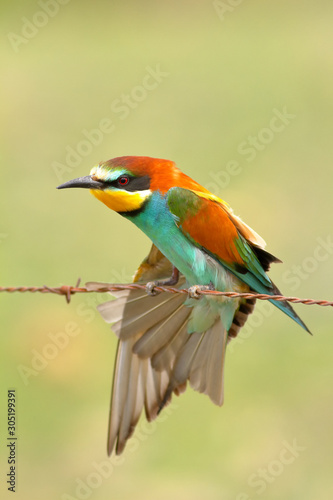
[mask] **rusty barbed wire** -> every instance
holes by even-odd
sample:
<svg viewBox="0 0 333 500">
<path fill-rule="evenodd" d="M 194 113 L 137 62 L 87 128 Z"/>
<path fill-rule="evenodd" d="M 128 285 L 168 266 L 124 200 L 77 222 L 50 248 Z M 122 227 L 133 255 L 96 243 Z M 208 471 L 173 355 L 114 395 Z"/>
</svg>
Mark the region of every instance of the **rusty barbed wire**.
<svg viewBox="0 0 333 500">
<path fill-rule="evenodd" d="M 70 302 L 72 295 L 82 293 L 103 293 L 115 291 L 139 289 L 146 290 L 146 285 L 134 283 L 128 284 L 107 284 L 99 286 L 94 286 L 94 290 L 86 287 L 79 287 L 80 279 L 75 286 L 67 285 L 63 285 L 59 287 L 39 286 L 0 287 L 0 292 L 17 293 L 50 293 L 65 296 L 67 303 Z M 268 300 L 285 301 L 293 303 L 300 303 L 306 305 L 333 306 L 333 301 L 321 300 L 317 300 L 309 298 L 302 298 L 290 296 L 261 294 L 250 292 L 243 293 L 231 292 L 224 292 L 213 290 L 202 290 L 198 289 L 196 292 L 199 296 L 204 295 L 223 296 L 231 298 L 255 298 L 261 300 Z M 179 289 L 167 286 L 155 286 L 154 291 L 161 292 L 189 294 L 188 289 Z"/>
</svg>

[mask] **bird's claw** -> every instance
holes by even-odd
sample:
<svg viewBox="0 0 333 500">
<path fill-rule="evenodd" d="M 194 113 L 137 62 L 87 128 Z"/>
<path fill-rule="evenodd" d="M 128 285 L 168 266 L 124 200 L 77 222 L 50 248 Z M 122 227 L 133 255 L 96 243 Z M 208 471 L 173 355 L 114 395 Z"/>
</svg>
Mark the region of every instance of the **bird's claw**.
<svg viewBox="0 0 333 500">
<path fill-rule="evenodd" d="M 214 287 L 212 283 L 208 284 L 210 285 L 195 285 L 188 288 L 188 294 L 189 298 L 198 299 L 200 298 L 200 293 L 201 291 L 214 290 Z"/>
<path fill-rule="evenodd" d="M 155 296 L 159 294 L 160 292 L 156 290 L 155 289 L 156 286 L 158 286 L 158 282 L 156 281 L 151 281 L 146 284 L 146 293 L 151 296 Z"/>
</svg>

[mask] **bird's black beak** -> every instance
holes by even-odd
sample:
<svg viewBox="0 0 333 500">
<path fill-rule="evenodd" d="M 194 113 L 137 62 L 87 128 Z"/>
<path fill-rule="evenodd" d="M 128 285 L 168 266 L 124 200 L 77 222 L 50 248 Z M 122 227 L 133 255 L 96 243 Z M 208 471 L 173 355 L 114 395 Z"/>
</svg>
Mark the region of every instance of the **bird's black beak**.
<svg viewBox="0 0 333 500">
<path fill-rule="evenodd" d="M 92 178 L 89 174 L 88 176 L 77 178 L 64 183 L 57 187 L 57 189 L 74 188 L 96 189 L 104 189 L 106 185 L 102 182 L 94 180 Z"/>
</svg>

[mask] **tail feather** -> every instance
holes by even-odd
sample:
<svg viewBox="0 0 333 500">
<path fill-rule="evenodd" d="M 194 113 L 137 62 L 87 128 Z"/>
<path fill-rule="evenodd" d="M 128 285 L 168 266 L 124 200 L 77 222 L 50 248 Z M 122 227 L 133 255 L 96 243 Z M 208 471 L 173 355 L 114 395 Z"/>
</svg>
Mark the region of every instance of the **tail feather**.
<svg viewBox="0 0 333 500">
<path fill-rule="evenodd" d="M 309 333 L 312 335 L 311 331 L 308 328 L 298 315 L 289 302 L 285 301 L 279 301 L 271 300 L 269 301 L 282 311 L 295 321 Z M 274 295 L 283 295 L 276 285 L 272 282 L 272 290 L 267 293 L 271 293 Z M 265 293 L 267 292 L 262 292 Z"/>
<path fill-rule="evenodd" d="M 187 335 L 186 339 L 181 348 L 177 354 L 171 377 L 164 397 L 159 409 L 159 413 L 164 407 L 177 387 L 182 387 L 190 377 L 191 366 L 195 358 L 196 353 L 199 348 L 201 343 L 204 339 L 205 333 L 194 332 Z"/>
<path fill-rule="evenodd" d="M 180 327 L 173 335 L 169 342 L 165 344 L 162 348 L 153 355 L 151 359 L 151 363 L 153 368 L 158 371 L 165 370 L 171 370 L 174 364 L 177 354 L 181 348 L 185 343 L 189 335 L 187 327 L 188 317 Z"/>
<path fill-rule="evenodd" d="M 223 374 L 227 339 L 228 335 L 220 320 L 218 320 L 209 331 L 207 331 L 194 360 L 189 378 L 191 387 L 200 392 L 208 395 L 213 402 L 220 406 L 223 404 L 224 392 L 223 393 L 224 383 L 224 378 Z"/>
<path fill-rule="evenodd" d="M 98 306 L 98 309 L 102 315 L 105 321 L 109 323 L 114 323 L 122 320 L 124 314 L 125 308 L 130 310 L 131 315 L 135 316 L 142 313 L 142 302 L 148 295 L 141 290 L 131 290 L 131 294 L 128 290 L 120 298 L 112 292 L 112 294 L 118 299 L 115 301 L 110 301 L 103 303 Z M 110 306 L 110 302 L 114 302 L 111 308 Z"/>
<path fill-rule="evenodd" d="M 224 380 L 223 373 L 227 340 L 228 334 L 219 318 L 210 329 L 205 332 L 195 332 L 188 334 L 185 342 L 177 354 L 170 380 L 161 409 L 166 401 L 177 388 L 182 387 L 189 380 L 191 387 L 199 392 L 204 393 L 209 396 L 213 403 L 222 406 L 224 393 L 223 394 Z"/>
<path fill-rule="evenodd" d="M 137 355 L 133 354 L 133 346 L 138 337 L 134 336 L 133 338 L 123 341 L 119 339 L 118 344 L 112 390 L 109 421 L 108 448 L 108 454 L 112 454 L 114 447 L 117 455 L 121 454 L 125 446 L 127 441 L 131 436 L 137 424 L 143 409 L 145 410 L 146 418 L 150 421 L 156 418 L 159 408 L 162 402 L 169 384 L 169 375 L 165 372 L 158 372 L 152 369 L 149 359 L 140 359 Z"/>
<path fill-rule="evenodd" d="M 146 363 L 140 363 L 140 360 L 135 356 L 131 356 L 131 363 L 128 375 L 128 383 L 126 393 L 126 398 L 122 413 L 121 419 L 119 425 L 117 447 L 117 454 L 121 453 L 127 440 L 132 434 L 138 421 L 142 411 L 144 400 L 144 384 L 146 368 Z"/>
<path fill-rule="evenodd" d="M 132 351 L 132 345 L 134 338 L 126 342 L 118 342 L 115 366 L 114 370 L 112 391 L 110 412 L 109 421 L 108 448 L 109 455 L 111 453 L 118 439 L 120 426 L 122 421 L 125 406 L 127 397 L 127 391 L 130 381 L 130 375 L 133 374 L 132 365 L 133 360 Z M 129 437 L 130 433 L 128 429 L 127 436 Z M 118 443 L 117 445 L 117 452 L 118 454 Z M 121 448 L 120 443 L 119 448 Z"/>
<path fill-rule="evenodd" d="M 218 321 L 212 328 L 211 335 L 209 339 L 210 344 L 209 349 L 208 360 L 206 366 L 206 386 L 202 392 L 208 395 L 214 403 L 220 406 L 223 404 L 224 396 L 224 371 L 226 348 L 228 337 L 228 333 Z"/>
<path fill-rule="evenodd" d="M 144 335 L 135 343 L 133 350 L 140 358 L 151 357 L 166 344 L 167 344 L 191 313 L 192 310 L 182 304 L 177 308 L 165 319 L 163 319 L 152 327 L 148 329 Z"/>
<path fill-rule="evenodd" d="M 152 421 L 171 399 L 172 393 L 179 394 L 185 390 L 188 381 L 193 388 L 208 395 L 215 404 L 221 405 L 223 401 L 223 371 L 226 343 L 228 335 L 218 315 L 212 318 L 212 323 L 208 326 L 207 331 L 188 333 L 188 323 L 195 308 L 183 305 L 187 298 L 185 294 L 172 295 L 165 292 L 153 297 L 149 296 L 142 290 L 124 290 L 111 293 L 116 299 L 97 306 L 106 322 L 113 324 L 112 329 L 119 336 L 113 380 L 109 422 L 108 451 L 110 455 L 114 448 L 117 455 L 122 452 L 144 409 L 147 420 Z M 172 266 L 158 250 L 153 246 L 149 255 L 137 271 L 136 280 L 143 282 L 167 277 L 163 273 L 171 271 Z M 241 302 L 229 331 L 231 337 L 236 336 L 240 327 L 254 308 L 254 304 L 249 299 Z M 92 290 L 106 284 L 97 283 L 88 283 L 88 288 Z M 178 286 L 183 288 L 185 281 L 181 276 Z M 201 314 L 206 314 L 204 307 Z"/>
<path fill-rule="evenodd" d="M 154 326 L 158 320 L 167 318 L 173 312 L 174 308 L 179 306 L 185 299 L 180 295 L 175 295 L 170 297 L 170 294 L 166 293 L 163 301 L 159 304 L 154 305 L 154 307 L 149 307 L 150 300 L 142 306 L 149 309 L 144 311 L 141 315 L 131 316 L 129 311 L 125 308 L 124 313 L 124 318 L 113 325 L 112 329 L 120 338 L 125 339 L 133 335 L 133 328 L 137 331 L 146 330 Z M 153 297 L 149 297 L 151 300 Z"/>
<path fill-rule="evenodd" d="M 161 373 L 153 370 L 149 362 L 146 359 L 147 369 L 147 373 L 145 393 L 145 412 L 147 420 L 151 421 L 155 419 L 164 394 L 162 396 L 163 388 L 165 384 L 161 383 Z"/>
<path fill-rule="evenodd" d="M 219 318 L 208 331 L 200 333 L 196 332 L 189 335 L 187 341 L 181 350 L 176 360 L 170 383 L 170 389 L 178 386 L 189 380 L 191 387 L 199 392 L 204 393 L 217 405 L 223 405 L 223 371 L 227 337 L 227 333 Z"/>
<path fill-rule="evenodd" d="M 184 345 L 177 357 L 176 360 L 172 375 L 172 379 L 170 383 L 170 387 L 173 391 L 173 388 L 184 383 L 186 380 L 190 378 L 191 368 L 194 361 L 196 355 L 205 336 L 205 332 L 200 333 L 196 332 L 188 334 L 188 338 L 186 343 Z"/>
<path fill-rule="evenodd" d="M 191 310 L 181 304 L 187 299 L 186 295 L 169 296 L 168 292 L 152 298 L 157 300 L 158 304 L 151 308 L 151 297 L 144 292 L 135 290 L 131 290 L 118 299 L 107 302 L 98 307 L 104 319 L 109 322 L 119 317 L 119 310 L 124 310 L 124 298 L 129 304 L 129 309 L 135 316 L 131 316 L 126 311 L 126 321 L 119 326 L 119 337 L 114 374 L 111 401 L 109 424 L 108 451 L 109 455 L 115 447 L 116 455 L 122 452 L 127 441 L 132 434 L 141 414 L 144 408 L 148 421 L 153 420 L 157 415 L 162 402 L 167 402 L 171 396 L 166 397 L 166 393 L 169 386 L 171 373 L 171 365 L 166 369 L 159 371 L 153 368 L 150 359 L 169 340 L 163 336 L 167 334 L 171 338 L 187 320 Z M 170 315 L 173 319 L 167 330 L 164 317 Z M 138 314 L 136 305 L 132 307 L 138 300 L 141 304 L 141 314 Z M 129 335 L 127 331 L 129 324 L 133 325 Z M 181 392 L 181 388 L 176 387 L 175 391 Z"/>
<path fill-rule="evenodd" d="M 189 375 L 189 379 L 191 387 L 199 392 L 204 392 L 206 388 L 207 363 L 209 355 L 209 339 L 211 336 L 212 328 L 206 332 L 201 341 L 194 358 L 192 364 Z"/>
</svg>

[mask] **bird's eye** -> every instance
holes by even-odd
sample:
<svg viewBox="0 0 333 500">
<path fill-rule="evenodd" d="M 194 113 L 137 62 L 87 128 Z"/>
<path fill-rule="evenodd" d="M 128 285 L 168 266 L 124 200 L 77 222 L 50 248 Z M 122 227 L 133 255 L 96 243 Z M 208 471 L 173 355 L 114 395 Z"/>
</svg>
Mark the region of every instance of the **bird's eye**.
<svg viewBox="0 0 333 500">
<path fill-rule="evenodd" d="M 128 176 L 122 175 L 124 176 L 119 177 L 118 180 L 118 184 L 121 186 L 125 186 L 129 183 L 129 179 Z"/>
</svg>

